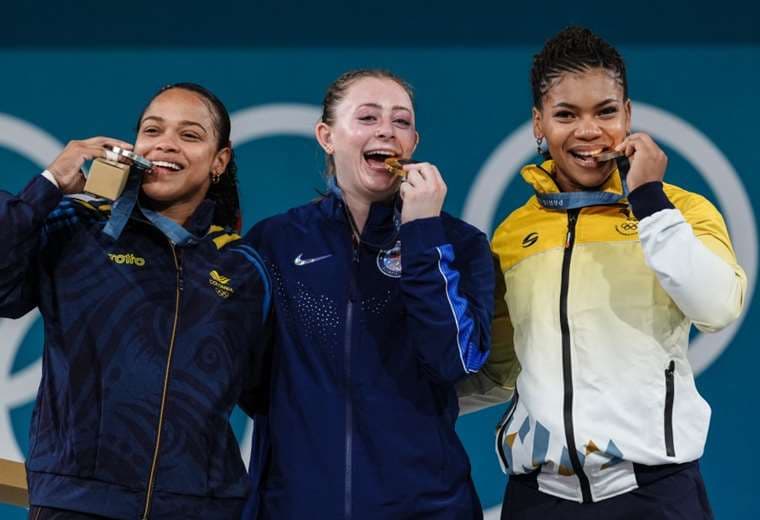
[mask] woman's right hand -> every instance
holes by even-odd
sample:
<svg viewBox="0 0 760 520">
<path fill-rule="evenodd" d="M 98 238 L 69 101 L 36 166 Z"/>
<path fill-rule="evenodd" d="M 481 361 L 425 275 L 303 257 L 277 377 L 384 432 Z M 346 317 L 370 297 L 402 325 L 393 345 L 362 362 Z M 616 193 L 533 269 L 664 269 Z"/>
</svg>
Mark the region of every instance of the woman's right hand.
<svg viewBox="0 0 760 520">
<path fill-rule="evenodd" d="M 116 146 L 130 150 L 134 147 L 130 143 L 107 137 L 94 137 L 89 139 L 70 141 L 59 155 L 47 168 L 53 176 L 64 194 L 80 193 L 84 189 L 85 179 L 82 169 L 84 162 L 99 157 L 105 158 L 108 147 Z"/>
</svg>

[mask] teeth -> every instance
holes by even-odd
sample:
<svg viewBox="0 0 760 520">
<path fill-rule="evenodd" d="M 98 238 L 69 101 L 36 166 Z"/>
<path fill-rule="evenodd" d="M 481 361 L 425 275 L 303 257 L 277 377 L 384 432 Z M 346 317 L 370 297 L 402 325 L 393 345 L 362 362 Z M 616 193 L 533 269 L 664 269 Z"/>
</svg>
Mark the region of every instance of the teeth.
<svg viewBox="0 0 760 520">
<path fill-rule="evenodd" d="M 181 168 L 182 167 L 177 164 L 172 162 L 160 161 L 152 161 L 153 165 L 170 169 L 177 171 L 181 169 Z"/>
<path fill-rule="evenodd" d="M 371 151 L 365 152 L 365 155 L 376 155 L 391 156 L 395 156 L 396 154 L 397 153 L 387 150 L 373 150 Z"/>
<path fill-rule="evenodd" d="M 574 151 L 575 154 L 581 156 L 587 157 L 591 157 L 599 154 L 604 150 L 600 148 L 601 149 L 597 149 L 588 151 Z"/>
</svg>

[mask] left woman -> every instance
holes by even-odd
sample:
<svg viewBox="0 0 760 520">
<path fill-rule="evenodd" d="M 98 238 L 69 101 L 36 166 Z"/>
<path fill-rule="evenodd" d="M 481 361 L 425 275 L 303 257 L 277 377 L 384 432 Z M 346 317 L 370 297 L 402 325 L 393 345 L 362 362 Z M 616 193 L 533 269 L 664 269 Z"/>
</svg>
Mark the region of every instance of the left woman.
<svg viewBox="0 0 760 520">
<path fill-rule="evenodd" d="M 258 340 L 263 332 L 270 298 L 268 281 L 255 252 L 235 235 L 239 212 L 229 116 L 223 104 L 211 92 L 196 84 L 177 84 L 160 89 L 140 116 L 134 151 L 154 164 L 135 187 L 131 198 L 124 194 L 113 206 L 68 196 L 81 191 L 85 181 L 80 169 L 86 159 L 113 156 L 110 147 L 133 148 L 129 143 L 103 137 L 70 142 L 42 175 L 35 177 L 17 197 L 0 191 L 0 316 L 16 318 L 38 306 L 45 325 L 43 372 L 32 421 L 27 465 L 32 519 L 238 518 L 250 485 L 228 418 L 234 405 L 244 396 L 243 408 L 252 413 Z"/>
</svg>

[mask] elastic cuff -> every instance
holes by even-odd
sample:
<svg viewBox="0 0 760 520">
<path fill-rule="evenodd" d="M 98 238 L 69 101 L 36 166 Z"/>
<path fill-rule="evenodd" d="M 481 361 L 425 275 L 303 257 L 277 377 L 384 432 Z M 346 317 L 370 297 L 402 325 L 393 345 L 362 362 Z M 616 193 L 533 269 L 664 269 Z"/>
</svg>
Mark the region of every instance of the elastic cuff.
<svg viewBox="0 0 760 520">
<path fill-rule="evenodd" d="M 422 219 L 417 219 L 402 225 L 400 229 L 400 238 L 404 253 L 408 253 L 412 254 L 430 249 L 448 243 L 443 226 L 441 216 Z"/>
<path fill-rule="evenodd" d="M 63 198 L 63 194 L 59 188 L 41 175 L 36 175 L 19 194 L 19 198 L 31 206 L 39 218 L 43 220 L 54 210 Z"/>
<path fill-rule="evenodd" d="M 675 208 L 664 193 L 662 181 L 651 181 L 640 186 L 628 194 L 628 199 L 635 217 L 639 221 L 661 210 Z"/>
<path fill-rule="evenodd" d="M 59 184 L 52 173 L 48 170 L 44 170 L 41 175 L 51 182 L 53 184 L 58 188 L 60 188 Z"/>
</svg>

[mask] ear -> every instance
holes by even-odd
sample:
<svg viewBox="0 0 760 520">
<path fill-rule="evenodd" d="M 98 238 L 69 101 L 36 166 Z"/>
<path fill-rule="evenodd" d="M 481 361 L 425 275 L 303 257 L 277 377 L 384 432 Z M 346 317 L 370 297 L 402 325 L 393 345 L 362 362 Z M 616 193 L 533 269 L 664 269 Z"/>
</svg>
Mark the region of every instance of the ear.
<svg viewBox="0 0 760 520">
<path fill-rule="evenodd" d="M 543 138 L 545 135 L 542 128 L 542 115 L 541 111 L 534 107 L 532 109 L 532 118 L 533 134 L 536 139 Z"/>
<path fill-rule="evenodd" d="M 332 132 L 330 127 L 326 122 L 321 121 L 316 124 L 315 129 L 315 137 L 319 144 L 322 148 L 328 155 L 332 155 L 334 151 L 334 147 L 332 141 Z"/>
<path fill-rule="evenodd" d="M 412 150 L 412 156 L 413 154 L 420 142 L 420 136 L 419 132 L 415 131 L 415 142 L 414 146 Z"/>
<path fill-rule="evenodd" d="M 231 159 L 232 155 L 232 151 L 230 147 L 225 147 L 218 151 L 212 163 L 212 172 L 216 174 L 222 174 L 226 169 Z"/>
<path fill-rule="evenodd" d="M 629 134 L 631 133 L 632 111 L 632 107 L 631 100 L 627 99 L 624 104 L 624 107 L 626 119 L 625 128 L 626 126 L 626 133 Z"/>
</svg>

